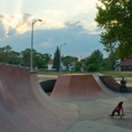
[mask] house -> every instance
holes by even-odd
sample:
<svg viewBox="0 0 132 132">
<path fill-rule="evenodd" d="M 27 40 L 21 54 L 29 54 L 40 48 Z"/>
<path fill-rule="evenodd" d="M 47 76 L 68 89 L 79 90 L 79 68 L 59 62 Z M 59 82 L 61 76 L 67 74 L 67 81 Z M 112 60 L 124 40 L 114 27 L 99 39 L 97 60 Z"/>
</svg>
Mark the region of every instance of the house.
<svg viewBox="0 0 132 132">
<path fill-rule="evenodd" d="M 50 71 L 55 69 L 52 68 L 52 64 L 48 64 L 48 70 Z"/>
<path fill-rule="evenodd" d="M 53 67 L 53 60 L 50 60 L 48 63 L 48 69 L 46 70 L 51 71 L 55 70 Z"/>
<path fill-rule="evenodd" d="M 129 57 L 125 59 L 125 60 L 120 63 L 120 67 L 121 71 L 132 71 L 132 57 Z"/>
<path fill-rule="evenodd" d="M 121 65 L 121 60 L 119 58 L 117 61 L 116 59 L 114 66 L 113 64 L 113 69 L 114 67 L 115 71 L 120 72 L 121 70 L 120 63 Z"/>
<path fill-rule="evenodd" d="M 57 69 L 53 68 L 53 62 L 51 60 L 48 64 L 48 70 L 50 71 L 55 70 Z M 66 66 L 62 63 L 61 62 L 60 69 L 62 71 L 66 70 Z"/>
</svg>

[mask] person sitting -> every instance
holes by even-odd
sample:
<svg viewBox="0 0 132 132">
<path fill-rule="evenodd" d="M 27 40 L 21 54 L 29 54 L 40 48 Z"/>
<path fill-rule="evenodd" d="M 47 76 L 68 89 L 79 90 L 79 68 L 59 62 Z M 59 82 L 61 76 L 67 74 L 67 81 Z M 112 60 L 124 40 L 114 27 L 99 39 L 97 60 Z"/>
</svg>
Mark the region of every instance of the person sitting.
<svg viewBox="0 0 132 132">
<path fill-rule="evenodd" d="M 116 112 L 118 115 L 119 116 L 123 116 L 124 114 L 123 106 L 121 105 L 123 105 L 123 101 L 119 102 L 118 104 L 114 109 L 111 114 L 111 116 L 112 118 L 115 114 Z"/>
<path fill-rule="evenodd" d="M 122 79 L 120 82 L 120 92 L 127 92 L 127 90 L 126 83 L 127 83 L 125 79 L 124 78 L 123 76 Z"/>
</svg>

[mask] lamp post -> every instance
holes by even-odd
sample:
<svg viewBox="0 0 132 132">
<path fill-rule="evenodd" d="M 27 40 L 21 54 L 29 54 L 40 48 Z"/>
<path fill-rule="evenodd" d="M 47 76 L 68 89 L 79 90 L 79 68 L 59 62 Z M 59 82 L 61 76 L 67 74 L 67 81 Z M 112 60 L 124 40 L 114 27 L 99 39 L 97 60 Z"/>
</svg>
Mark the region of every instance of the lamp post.
<svg viewBox="0 0 132 132">
<path fill-rule="evenodd" d="M 31 36 L 31 44 L 30 57 L 30 72 L 33 72 L 33 47 L 34 33 L 34 25 L 37 21 L 42 22 L 42 20 L 40 19 L 35 19 L 32 21 L 32 25 Z"/>
<path fill-rule="evenodd" d="M 59 50 L 60 48 L 60 66 L 59 71 L 61 71 L 61 50 L 62 46 L 67 45 L 67 43 L 63 43 L 62 45 L 61 43 Z"/>
</svg>

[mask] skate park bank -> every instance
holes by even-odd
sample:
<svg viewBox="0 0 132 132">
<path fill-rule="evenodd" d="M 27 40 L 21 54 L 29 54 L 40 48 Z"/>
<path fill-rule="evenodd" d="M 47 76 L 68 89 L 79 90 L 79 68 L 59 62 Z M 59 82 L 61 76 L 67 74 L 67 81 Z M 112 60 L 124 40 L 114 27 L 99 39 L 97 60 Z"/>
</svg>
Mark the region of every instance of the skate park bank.
<svg viewBox="0 0 132 132">
<path fill-rule="evenodd" d="M 105 86 L 99 79 L 97 75 L 63 75 L 59 77 L 56 83 L 53 91 L 49 97 L 44 91 L 43 91 L 38 82 L 36 73 L 30 73 L 28 69 L 15 67 L 12 66 L 0 65 L 0 127 L 0 131 L 5 132 L 39 132 L 43 131 L 50 132 L 97 132 L 95 131 L 101 132 L 105 131 L 112 132 L 129 132 L 132 128 L 131 124 L 132 120 L 132 97 L 131 93 L 117 93 L 112 91 Z M 116 104 L 121 101 L 125 102 L 124 103 L 124 107 L 126 116 L 122 119 L 119 118 L 111 119 L 108 115 Z"/>
</svg>

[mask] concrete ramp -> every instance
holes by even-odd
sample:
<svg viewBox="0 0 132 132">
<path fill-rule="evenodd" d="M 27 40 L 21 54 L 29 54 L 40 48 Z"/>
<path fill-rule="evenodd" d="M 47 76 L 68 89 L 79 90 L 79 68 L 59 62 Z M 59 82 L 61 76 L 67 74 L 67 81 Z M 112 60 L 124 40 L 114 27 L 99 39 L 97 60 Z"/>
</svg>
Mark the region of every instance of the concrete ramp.
<svg viewBox="0 0 132 132">
<path fill-rule="evenodd" d="M 47 96 L 44 92 L 39 86 L 36 75 L 35 73 L 30 74 L 28 69 L 14 67 L 2 65 L 0 65 L 0 132 L 83 132 L 100 132 L 104 131 L 111 132 L 131 132 L 132 126 L 131 124 L 132 120 L 131 109 L 132 111 L 132 102 L 131 104 L 132 97 L 128 98 L 124 98 L 118 97 L 111 99 L 104 99 L 88 100 L 83 102 L 83 100 L 62 101 L 57 101 L 51 97 Z M 55 85 L 58 86 L 58 90 L 57 87 L 52 95 L 55 95 L 61 98 L 66 97 L 76 97 L 84 98 L 101 97 L 105 94 L 98 85 L 92 75 L 78 75 L 74 76 L 70 75 L 59 76 L 59 82 Z M 113 109 L 113 102 L 118 102 L 121 100 L 125 101 L 125 105 L 129 106 L 127 115 L 128 115 L 125 119 L 121 120 L 111 120 L 108 116 L 108 110 L 111 110 L 111 105 Z M 57 95 L 57 89 L 60 94 Z M 62 90 L 63 86 L 66 89 Z"/>
<path fill-rule="evenodd" d="M 62 105 L 59 103 L 54 101 L 47 96 L 39 86 L 37 81 L 36 74 L 30 74 L 28 70 L 28 69 L 14 67 L 2 65 L 0 65 L 0 132 L 60 132 L 74 120 L 76 120 L 76 113 L 74 110 L 77 108 L 73 106 L 68 107 L 67 105 Z"/>
<path fill-rule="evenodd" d="M 51 94 L 52 97 L 59 98 L 72 98 L 85 99 L 97 97 L 102 96 L 104 96 L 104 94 L 102 90 L 94 78 L 93 75 L 77 74 L 69 74 L 65 75 L 60 75 L 58 79 L 57 80 L 52 93 Z"/>
</svg>

